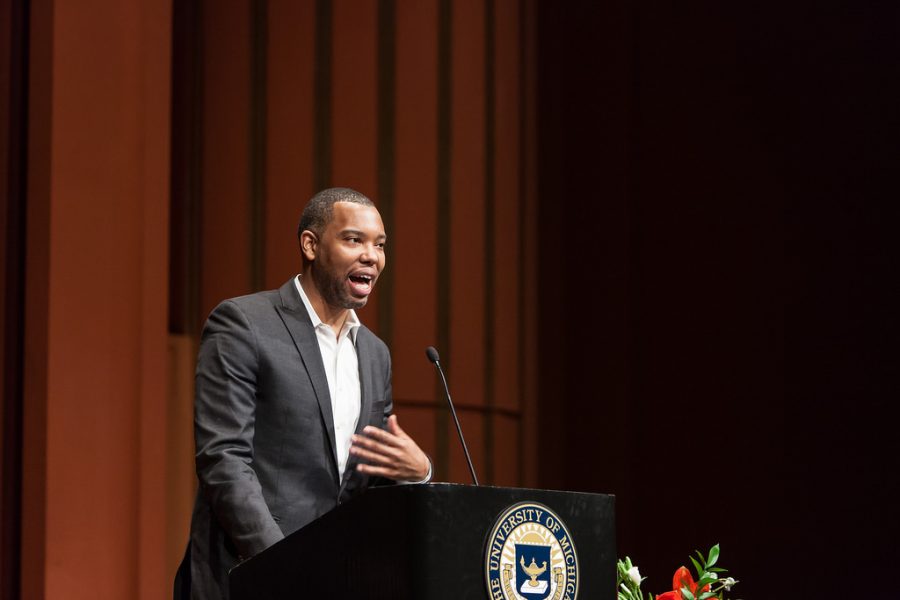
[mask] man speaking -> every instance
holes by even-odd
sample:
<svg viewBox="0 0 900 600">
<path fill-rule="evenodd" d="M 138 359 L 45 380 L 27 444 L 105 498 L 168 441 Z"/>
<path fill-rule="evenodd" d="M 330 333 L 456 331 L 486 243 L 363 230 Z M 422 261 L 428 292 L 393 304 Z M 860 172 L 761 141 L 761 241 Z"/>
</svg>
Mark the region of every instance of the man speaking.
<svg viewBox="0 0 900 600">
<path fill-rule="evenodd" d="M 228 599 L 228 571 L 242 560 L 251 557 L 359 493 L 380 478 L 401 482 L 423 482 L 431 478 L 431 462 L 415 442 L 401 429 L 392 411 L 390 356 L 386 345 L 360 322 L 354 310 L 365 305 L 385 264 L 385 230 L 379 213 L 367 197 L 349 188 L 332 188 L 316 194 L 305 207 L 298 230 L 303 272 L 277 289 L 227 300 L 212 310 L 202 334 L 196 374 L 195 407 L 196 467 L 200 486 L 192 518 L 190 544 L 175 583 L 176 598 Z"/>
</svg>

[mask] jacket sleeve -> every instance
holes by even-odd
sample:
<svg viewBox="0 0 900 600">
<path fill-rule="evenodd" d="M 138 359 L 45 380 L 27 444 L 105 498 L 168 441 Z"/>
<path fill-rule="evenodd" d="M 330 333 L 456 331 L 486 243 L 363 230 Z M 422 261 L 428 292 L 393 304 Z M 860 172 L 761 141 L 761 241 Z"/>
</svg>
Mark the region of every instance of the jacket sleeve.
<svg viewBox="0 0 900 600">
<path fill-rule="evenodd" d="M 257 341 L 252 327 L 246 316 L 233 301 L 225 301 L 213 310 L 203 330 L 195 380 L 195 420 L 196 466 L 201 489 L 220 525 L 235 545 L 241 558 L 249 558 L 283 538 L 283 534 L 272 516 L 263 496 L 258 477 L 253 467 L 254 451 L 253 446 L 259 357 Z"/>
</svg>

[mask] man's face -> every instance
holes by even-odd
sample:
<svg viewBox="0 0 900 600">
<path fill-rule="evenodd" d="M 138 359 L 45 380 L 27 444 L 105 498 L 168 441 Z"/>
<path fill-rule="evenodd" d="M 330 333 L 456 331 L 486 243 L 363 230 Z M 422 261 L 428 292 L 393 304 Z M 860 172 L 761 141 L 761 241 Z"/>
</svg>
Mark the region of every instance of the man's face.
<svg viewBox="0 0 900 600">
<path fill-rule="evenodd" d="M 333 205 L 332 221 L 326 227 L 316 245 L 316 252 L 312 272 L 318 290 L 326 304 L 333 307 L 347 309 L 358 309 L 365 305 L 379 275 L 385 265 L 384 249 L 386 237 L 380 214 L 374 207 L 347 202 L 338 202 Z"/>
</svg>

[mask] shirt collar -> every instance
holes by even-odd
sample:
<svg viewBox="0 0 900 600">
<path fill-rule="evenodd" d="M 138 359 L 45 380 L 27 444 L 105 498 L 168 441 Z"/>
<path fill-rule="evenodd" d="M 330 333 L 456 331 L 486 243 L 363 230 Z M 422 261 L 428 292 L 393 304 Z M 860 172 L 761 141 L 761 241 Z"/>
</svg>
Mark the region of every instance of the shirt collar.
<svg viewBox="0 0 900 600">
<path fill-rule="evenodd" d="M 306 294 L 300 281 L 300 277 L 299 273 L 294 280 L 295 285 L 299 293 L 301 299 L 310 317 L 313 327 L 317 329 L 321 326 L 327 326 L 320 318 L 312 306 L 308 297 Z M 353 344 L 355 345 L 358 329 L 362 325 L 354 309 L 350 309 L 342 330 L 347 330 Z"/>
</svg>

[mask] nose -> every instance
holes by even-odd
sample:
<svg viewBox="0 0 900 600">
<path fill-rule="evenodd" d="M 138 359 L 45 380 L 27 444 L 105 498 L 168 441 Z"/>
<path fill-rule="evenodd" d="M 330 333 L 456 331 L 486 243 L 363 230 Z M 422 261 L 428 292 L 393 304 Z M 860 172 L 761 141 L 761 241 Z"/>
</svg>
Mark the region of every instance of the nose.
<svg viewBox="0 0 900 600">
<path fill-rule="evenodd" d="M 360 261 L 365 264 L 375 264 L 377 261 L 377 251 L 374 244 L 368 243 L 363 245 L 362 250 L 360 257 Z"/>
</svg>

